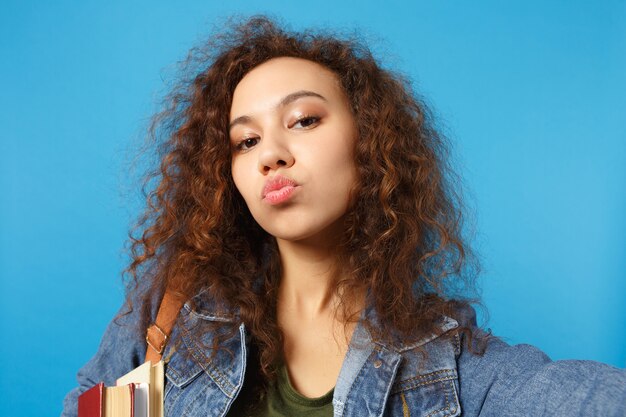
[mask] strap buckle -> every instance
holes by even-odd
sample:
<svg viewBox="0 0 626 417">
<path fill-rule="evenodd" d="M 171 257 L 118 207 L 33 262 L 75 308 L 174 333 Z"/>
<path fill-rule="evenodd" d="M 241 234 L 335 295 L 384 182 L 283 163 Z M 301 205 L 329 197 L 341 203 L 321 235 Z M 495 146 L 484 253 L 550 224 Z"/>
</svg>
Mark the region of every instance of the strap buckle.
<svg viewBox="0 0 626 417">
<path fill-rule="evenodd" d="M 154 322 L 152 325 L 148 327 L 146 334 L 146 341 L 149 346 L 153 349 L 160 355 L 162 354 L 165 346 L 168 339 L 168 335 Z"/>
</svg>

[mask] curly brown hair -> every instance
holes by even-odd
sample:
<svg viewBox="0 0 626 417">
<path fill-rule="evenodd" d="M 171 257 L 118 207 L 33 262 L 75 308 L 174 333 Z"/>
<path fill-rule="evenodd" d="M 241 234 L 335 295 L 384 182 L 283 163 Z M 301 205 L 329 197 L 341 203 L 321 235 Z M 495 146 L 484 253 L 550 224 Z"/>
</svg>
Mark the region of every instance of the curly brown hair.
<svg viewBox="0 0 626 417">
<path fill-rule="evenodd" d="M 145 281 L 147 289 L 144 301 L 158 297 L 166 287 L 188 300 L 202 290 L 239 314 L 259 352 L 260 373 L 266 381 L 273 379 L 282 354 L 282 338 L 276 315 L 276 295 L 281 269 L 276 241 L 255 222 L 232 180 L 229 134 L 229 113 L 235 87 L 251 69 L 275 57 L 296 57 L 319 63 L 335 73 L 349 101 L 359 134 L 355 154 L 358 176 L 351 207 L 346 216 L 343 238 L 338 242 L 337 259 L 344 273 L 334 286 L 344 309 L 350 302 L 346 294 L 368 293 L 367 303 L 376 310 L 379 324 L 364 323 L 378 338 L 390 338 L 392 333 L 406 339 L 436 332 L 436 322 L 443 315 L 454 316 L 459 304 L 469 304 L 468 289 L 473 289 L 479 263 L 466 242 L 463 225 L 463 208 L 458 176 L 450 169 L 449 144 L 435 127 L 431 113 L 403 76 L 382 68 L 367 47 L 355 37 L 343 37 L 311 31 L 288 32 L 266 16 L 254 16 L 242 22 L 231 22 L 200 48 L 193 48 L 184 64 L 184 73 L 193 76 L 180 82 L 167 97 L 167 108 L 153 119 L 150 136 L 160 164 L 144 181 L 147 208 L 130 234 L 132 262 L 124 272 L 132 276 L 127 299 Z M 144 310 L 143 329 L 151 321 L 150 311 Z M 348 314 L 342 316 L 346 322 L 356 318 Z"/>
</svg>

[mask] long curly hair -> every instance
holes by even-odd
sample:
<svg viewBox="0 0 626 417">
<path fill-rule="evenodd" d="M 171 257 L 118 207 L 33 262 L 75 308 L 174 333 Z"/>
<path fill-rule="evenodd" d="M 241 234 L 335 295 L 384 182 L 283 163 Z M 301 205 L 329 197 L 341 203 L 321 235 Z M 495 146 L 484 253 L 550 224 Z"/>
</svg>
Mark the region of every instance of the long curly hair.
<svg viewBox="0 0 626 417">
<path fill-rule="evenodd" d="M 235 86 L 251 69 L 275 57 L 297 57 L 321 64 L 335 74 L 349 101 L 359 134 L 355 154 L 358 178 L 350 210 L 346 213 L 344 234 L 337 246 L 337 261 L 344 273 L 333 285 L 343 301 L 339 304 L 348 312 L 349 294 L 367 294 L 367 304 L 375 310 L 378 323 L 363 322 L 377 338 L 390 338 L 394 335 L 407 339 L 437 332 L 436 322 L 443 315 L 454 316 L 460 304 L 469 304 L 478 265 L 465 236 L 459 178 L 450 167 L 449 144 L 435 127 L 431 113 L 404 76 L 382 68 L 367 47 L 355 37 L 343 37 L 314 31 L 290 32 L 266 16 L 254 16 L 243 21 L 232 21 L 200 47 L 192 49 L 183 66 L 183 77 L 167 97 L 165 110 L 155 116 L 150 129 L 151 147 L 157 150 L 157 165 L 145 178 L 146 209 L 129 234 L 132 261 L 125 271 L 131 278 L 127 298 L 140 286 L 146 289 L 144 301 L 157 297 L 167 288 L 187 300 L 202 291 L 239 314 L 258 350 L 259 370 L 265 381 L 273 380 L 282 357 L 283 340 L 276 316 L 276 297 L 281 269 L 276 241 L 255 222 L 231 177 L 231 147 L 229 143 L 229 114 Z M 143 329 L 151 321 L 150 311 L 144 310 Z M 343 321 L 355 320 L 354 315 L 344 314 Z"/>
</svg>

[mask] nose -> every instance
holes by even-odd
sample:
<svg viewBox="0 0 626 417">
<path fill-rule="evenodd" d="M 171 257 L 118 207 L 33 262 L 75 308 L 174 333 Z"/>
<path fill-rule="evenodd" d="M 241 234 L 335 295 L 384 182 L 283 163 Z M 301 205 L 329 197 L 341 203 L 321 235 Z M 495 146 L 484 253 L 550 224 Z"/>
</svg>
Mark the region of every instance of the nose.
<svg viewBox="0 0 626 417">
<path fill-rule="evenodd" d="M 263 137 L 260 144 L 256 146 L 260 147 L 258 155 L 258 169 L 262 174 L 266 174 L 281 167 L 287 168 L 293 165 L 295 160 L 284 137 L 278 132 L 271 132 Z"/>
</svg>

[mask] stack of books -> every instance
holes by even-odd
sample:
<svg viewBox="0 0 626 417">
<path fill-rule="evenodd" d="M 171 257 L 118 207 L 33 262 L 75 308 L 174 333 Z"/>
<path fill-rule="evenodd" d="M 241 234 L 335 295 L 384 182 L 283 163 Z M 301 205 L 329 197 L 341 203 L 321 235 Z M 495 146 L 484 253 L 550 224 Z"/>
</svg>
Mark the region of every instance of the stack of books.
<svg viewBox="0 0 626 417">
<path fill-rule="evenodd" d="M 81 394 L 78 400 L 78 417 L 163 417 L 163 406 L 164 368 L 162 360 L 154 365 L 148 361 L 118 379 L 115 387 L 105 387 L 103 381 Z"/>
</svg>

